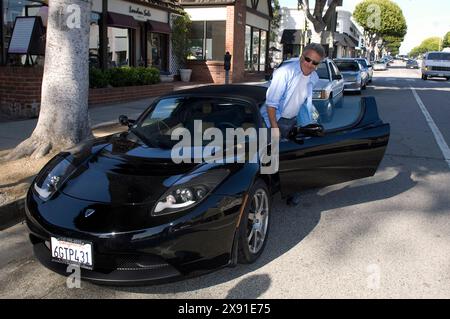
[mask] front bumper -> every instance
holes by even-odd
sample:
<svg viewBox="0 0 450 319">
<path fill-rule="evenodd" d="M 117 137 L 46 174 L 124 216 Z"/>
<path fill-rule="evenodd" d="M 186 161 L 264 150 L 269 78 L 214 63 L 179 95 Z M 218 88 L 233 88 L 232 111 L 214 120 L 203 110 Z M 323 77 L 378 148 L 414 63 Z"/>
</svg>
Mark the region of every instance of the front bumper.
<svg viewBox="0 0 450 319">
<path fill-rule="evenodd" d="M 422 74 L 429 77 L 446 77 L 446 78 L 450 77 L 450 72 L 448 71 L 439 71 L 430 70 L 426 71 L 422 71 Z"/>
<path fill-rule="evenodd" d="M 26 208 L 26 220 L 30 233 L 30 238 L 36 258 L 46 267 L 62 275 L 69 276 L 68 265 L 52 261 L 51 250 L 47 247 L 51 237 L 89 241 L 93 243 L 93 254 L 94 266 L 92 270 L 80 268 L 81 279 L 108 285 L 136 285 L 151 284 L 175 280 L 188 276 L 202 274 L 229 264 L 239 211 L 242 204 L 242 196 L 226 196 L 212 195 L 184 215 L 174 219 L 170 222 L 150 228 L 118 233 L 104 233 L 86 232 L 75 229 L 69 229 L 50 224 L 42 218 L 38 210 L 45 209 L 45 205 L 39 204 L 33 194 L 28 194 Z M 68 202 L 66 206 L 69 210 L 73 201 L 81 201 L 67 196 L 63 199 Z"/>
<path fill-rule="evenodd" d="M 344 91 L 361 91 L 361 84 L 360 82 L 346 81 L 344 84 Z"/>
</svg>

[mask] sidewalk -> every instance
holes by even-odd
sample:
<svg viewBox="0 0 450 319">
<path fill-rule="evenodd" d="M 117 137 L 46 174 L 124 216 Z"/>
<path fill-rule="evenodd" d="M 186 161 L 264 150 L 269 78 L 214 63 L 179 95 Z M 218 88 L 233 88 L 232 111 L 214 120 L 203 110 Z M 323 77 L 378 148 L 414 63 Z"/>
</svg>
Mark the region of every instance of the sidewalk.
<svg viewBox="0 0 450 319">
<path fill-rule="evenodd" d="M 97 128 L 101 126 L 117 123 L 120 115 L 126 115 L 131 119 L 136 119 L 157 97 L 149 98 L 128 102 L 91 107 L 89 109 L 89 115 L 91 128 Z M 37 123 L 37 119 L 32 119 L 26 120 L 4 122 L 0 122 L 0 151 L 11 149 L 27 138 L 31 135 Z M 174 91 L 207 85 L 203 83 L 192 83 L 187 85 L 181 82 L 175 82 Z"/>
</svg>

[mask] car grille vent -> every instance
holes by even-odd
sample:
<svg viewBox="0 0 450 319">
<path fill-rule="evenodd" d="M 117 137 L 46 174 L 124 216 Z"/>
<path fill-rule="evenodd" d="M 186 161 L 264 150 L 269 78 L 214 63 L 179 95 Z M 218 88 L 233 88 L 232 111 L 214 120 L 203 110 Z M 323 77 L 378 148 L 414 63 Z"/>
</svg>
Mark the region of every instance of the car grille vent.
<svg viewBox="0 0 450 319">
<path fill-rule="evenodd" d="M 165 267 L 172 267 L 161 258 L 157 256 L 147 255 L 143 256 L 137 255 L 128 255 L 122 256 L 116 258 L 116 270 L 127 271 L 144 270 L 157 269 Z"/>
<path fill-rule="evenodd" d="M 432 65 L 431 70 L 436 71 L 450 71 L 450 67 L 445 67 L 433 66 Z"/>
</svg>

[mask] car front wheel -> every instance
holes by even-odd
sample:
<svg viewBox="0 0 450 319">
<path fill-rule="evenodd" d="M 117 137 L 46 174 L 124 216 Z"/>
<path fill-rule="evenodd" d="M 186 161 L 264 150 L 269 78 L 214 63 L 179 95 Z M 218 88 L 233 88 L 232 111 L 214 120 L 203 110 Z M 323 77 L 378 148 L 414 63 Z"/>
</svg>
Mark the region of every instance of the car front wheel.
<svg viewBox="0 0 450 319">
<path fill-rule="evenodd" d="M 422 80 L 426 80 L 425 81 L 427 80 L 427 76 L 426 75 L 422 75 Z"/>
<path fill-rule="evenodd" d="M 271 197 L 267 186 L 264 181 L 258 179 L 249 191 L 247 202 L 241 220 L 239 228 L 239 242 L 238 246 L 239 252 L 238 259 L 239 263 L 243 263 L 247 264 L 252 263 L 260 256 L 263 251 L 266 244 L 269 230 L 269 224 L 271 208 Z"/>
</svg>

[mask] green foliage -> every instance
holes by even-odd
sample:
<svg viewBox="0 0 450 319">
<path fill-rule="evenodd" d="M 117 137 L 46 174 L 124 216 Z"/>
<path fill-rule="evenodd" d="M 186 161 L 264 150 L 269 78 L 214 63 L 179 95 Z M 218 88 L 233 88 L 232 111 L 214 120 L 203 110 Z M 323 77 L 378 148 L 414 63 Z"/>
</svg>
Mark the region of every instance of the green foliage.
<svg viewBox="0 0 450 319">
<path fill-rule="evenodd" d="M 446 47 L 450 47 L 450 32 L 447 32 L 443 39 L 443 45 L 444 49 Z"/>
<path fill-rule="evenodd" d="M 382 38 L 386 36 L 394 36 L 403 39 L 407 32 L 407 25 L 401 8 L 393 2 L 389 0 L 364 0 L 355 7 L 355 11 L 353 12 L 353 16 L 358 24 L 362 26 L 369 35 L 375 35 Z"/>
<path fill-rule="evenodd" d="M 93 88 L 103 88 L 108 86 L 109 80 L 109 74 L 108 72 L 104 72 L 100 69 L 94 68 L 90 68 L 89 77 L 90 83 L 90 87 Z"/>
<path fill-rule="evenodd" d="M 114 87 L 134 86 L 155 84 L 160 82 L 160 74 L 159 70 L 155 68 L 135 67 L 119 67 L 115 68 L 112 68 L 105 71 L 93 68 L 90 69 L 90 88 L 103 88 L 108 86 L 108 84 Z"/>
<path fill-rule="evenodd" d="M 175 55 L 179 61 L 182 65 L 186 65 L 188 56 L 190 52 L 189 47 L 189 36 L 191 28 L 191 21 L 188 14 L 183 14 L 175 19 L 173 23 L 172 38 L 172 50 Z"/>
<path fill-rule="evenodd" d="M 279 30 L 281 19 L 280 10 L 281 10 L 279 2 L 279 0 L 272 0 L 273 16 L 271 23 L 270 41 L 272 42 L 276 42 Z"/>
<path fill-rule="evenodd" d="M 442 38 L 437 37 L 426 38 L 418 47 L 413 48 L 409 54 L 409 56 L 414 57 L 416 57 L 427 52 L 432 51 L 439 51 L 441 47 L 440 47 Z"/>
</svg>

